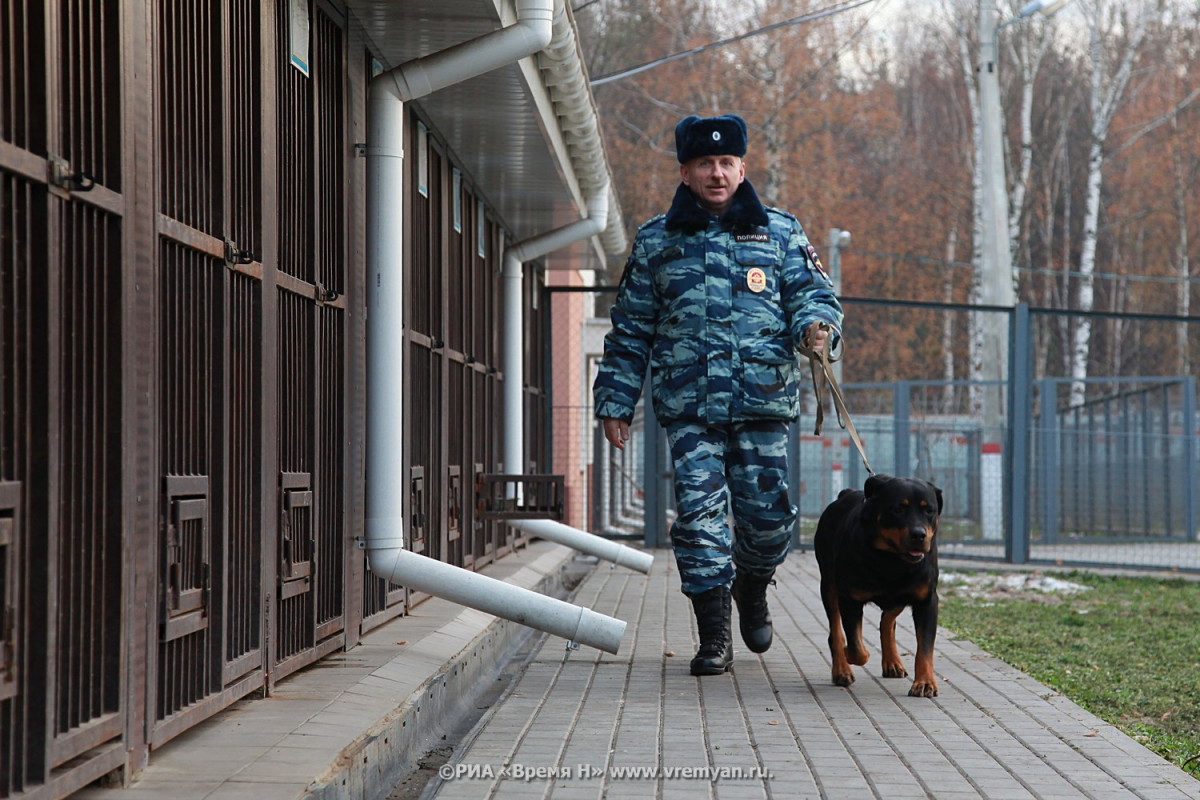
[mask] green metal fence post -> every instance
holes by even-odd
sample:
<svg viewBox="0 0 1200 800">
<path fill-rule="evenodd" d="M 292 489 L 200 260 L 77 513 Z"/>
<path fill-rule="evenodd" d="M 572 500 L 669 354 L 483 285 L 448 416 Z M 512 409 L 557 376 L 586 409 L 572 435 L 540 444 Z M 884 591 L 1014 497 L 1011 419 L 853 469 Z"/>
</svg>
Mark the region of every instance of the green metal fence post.
<svg viewBox="0 0 1200 800">
<path fill-rule="evenodd" d="M 1006 446 L 1005 451 L 1005 486 L 1008 512 L 1005 517 L 1005 539 L 1006 561 L 1015 564 L 1023 564 L 1028 562 L 1030 541 L 1029 508 L 1030 473 L 1029 469 L 1031 414 L 1033 400 L 1031 316 L 1027 304 L 1018 304 L 1010 317 Z"/>
</svg>

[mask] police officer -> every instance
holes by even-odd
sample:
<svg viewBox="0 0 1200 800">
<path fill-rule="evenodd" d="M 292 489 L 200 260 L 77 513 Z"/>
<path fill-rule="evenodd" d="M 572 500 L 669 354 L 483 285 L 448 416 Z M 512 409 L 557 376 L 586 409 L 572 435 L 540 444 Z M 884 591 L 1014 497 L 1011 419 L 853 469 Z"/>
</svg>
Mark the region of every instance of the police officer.
<svg viewBox="0 0 1200 800">
<path fill-rule="evenodd" d="M 765 652 L 774 635 L 765 590 L 789 549 L 797 514 L 788 497 L 786 448 L 788 423 L 799 413 L 797 346 L 822 350 L 839 334 L 843 313 L 814 250 L 794 215 L 762 205 L 745 175 L 746 124 L 738 115 L 688 117 L 679 122 L 674 133 L 682 182 L 667 213 L 649 220 L 638 231 L 622 279 L 594 388 L 595 412 L 611 445 L 623 450 L 648 363 L 654 412 L 666 431 L 672 455 L 677 516 L 670 533 L 683 590 L 693 604 L 701 645 L 690 665 L 692 675 L 724 674 L 732 664 L 731 609 L 736 600 L 742 637 L 751 652 Z"/>
</svg>

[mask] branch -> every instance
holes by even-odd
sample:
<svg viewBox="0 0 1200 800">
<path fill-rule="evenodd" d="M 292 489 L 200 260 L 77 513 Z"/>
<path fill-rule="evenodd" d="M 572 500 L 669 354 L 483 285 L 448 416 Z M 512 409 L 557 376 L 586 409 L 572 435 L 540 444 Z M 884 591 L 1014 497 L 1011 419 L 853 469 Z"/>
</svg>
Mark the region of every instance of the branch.
<svg viewBox="0 0 1200 800">
<path fill-rule="evenodd" d="M 1117 155 L 1130 148 L 1145 136 L 1168 122 L 1176 115 L 1188 107 L 1200 97 L 1200 87 L 1197 87 L 1171 110 L 1147 122 L 1135 132 L 1123 143 L 1111 153 Z"/>
</svg>

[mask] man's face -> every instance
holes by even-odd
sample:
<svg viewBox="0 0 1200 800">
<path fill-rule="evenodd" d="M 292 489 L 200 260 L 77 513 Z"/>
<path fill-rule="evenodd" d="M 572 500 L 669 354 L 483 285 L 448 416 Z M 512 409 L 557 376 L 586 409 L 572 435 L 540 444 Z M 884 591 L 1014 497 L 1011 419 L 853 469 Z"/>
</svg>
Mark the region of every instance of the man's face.
<svg viewBox="0 0 1200 800">
<path fill-rule="evenodd" d="M 729 154 L 698 157 L 680 165 L 682 182 L 698 197 L 700 204 L 713 214 L 723 214 L 731 205 L 733 196 L 738 186 L 744 181 L 745 173 L 744 161 L 740 158 Z"/>
</svg>

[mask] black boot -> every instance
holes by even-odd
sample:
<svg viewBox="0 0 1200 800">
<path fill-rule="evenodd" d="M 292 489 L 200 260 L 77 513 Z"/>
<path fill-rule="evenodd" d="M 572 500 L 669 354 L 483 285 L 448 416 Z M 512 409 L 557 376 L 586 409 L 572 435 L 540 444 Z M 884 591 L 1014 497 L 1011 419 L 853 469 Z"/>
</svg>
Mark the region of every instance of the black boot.
<svg viewBox="0 0 1200 800">
<path fill-rule="evenodd" d="M 741 636 L 749 649 L 756 654 L 769 650 L 773 640 L 773 627 L 766 600 L 766 586 L 774 583 L 773 574 L 762 577 L 738 572 L 733 582 L 731 592 L 733 600 L 737 603 Z"/>
<path fill-rule="evenodd" d="M 700 647 L 690 666 L 691 675 L 720 675 L 729 670 L 732 664 L 732 646 L 731 623 L 732 602 L 729 590 L 723 587 L 718 587 L 690 597 L 696 617 L 700 641 Z"/>
</svg>

